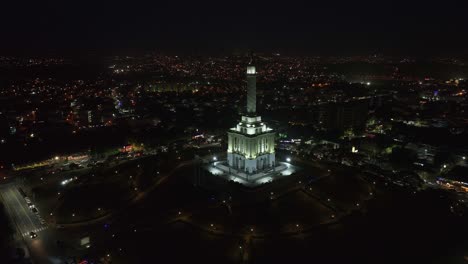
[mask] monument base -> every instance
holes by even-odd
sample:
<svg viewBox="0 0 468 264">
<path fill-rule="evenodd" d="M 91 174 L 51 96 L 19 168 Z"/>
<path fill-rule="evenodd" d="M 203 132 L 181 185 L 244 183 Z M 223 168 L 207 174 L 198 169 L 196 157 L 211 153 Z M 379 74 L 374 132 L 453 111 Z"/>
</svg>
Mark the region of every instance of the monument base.
<svg viewBox="0 0 468 264">
<path fill-rule="evenodd" d="M 221 177 L 229 181 L 237 182 L 247 186 L 253 187 L 271 182 L 279 178 L 288 176 L 297 171 L 297 167 L 290 164 L 286 162 L 278 162 L 279 165 L 273 168 L 267 170 L 263 170 L 255 173 L 250 174 L 243 171 L 239 170 L 229 167 L 226 161 L 217 161 L 206 166 L 206 168 L 209 172 L 215 176 Z"/>
</svg>

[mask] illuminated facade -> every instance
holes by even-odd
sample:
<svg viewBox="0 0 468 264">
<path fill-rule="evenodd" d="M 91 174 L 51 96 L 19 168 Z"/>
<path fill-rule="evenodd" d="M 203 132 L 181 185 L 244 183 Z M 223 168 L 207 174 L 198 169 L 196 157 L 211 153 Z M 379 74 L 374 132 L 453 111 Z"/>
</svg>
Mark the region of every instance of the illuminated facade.
<svg viewBox="0 0 468 264">
<path fill-rule="evenodd" d="M 275 159 L 275 132 L 264 123 L 261 118 L 256 112 L 256 70 L 254 66 L 247 66 L 247 100 L 246 113 L 241 117 L 241 121 L 227 132 L 228 138 L 227 160 L 218 161 L 215 155 L 213 158 L 213 162 L 205 167 L 213 176 L 219 177 L 251 187 L 268 183 L 278 178 L 288 176 L 295 172 L 298 168 L 292 165 L 288 162 L 277 162 Z"/>
<path fill-rule="evenodd" d="M 256 114 L 256 71 L 254 66 L 247 66 L 247 103 L 246 114 L 241 118 L 241 122 L 236 125 L 236 127 L 232 128 L 228 131 L 228 144 L 227 157 L 229 167 L 250 174 L 254 174 L 263 171 L 273 169 L 275 166 L 275 132 L 261 121 L 261 117 Z"/>
</svg>

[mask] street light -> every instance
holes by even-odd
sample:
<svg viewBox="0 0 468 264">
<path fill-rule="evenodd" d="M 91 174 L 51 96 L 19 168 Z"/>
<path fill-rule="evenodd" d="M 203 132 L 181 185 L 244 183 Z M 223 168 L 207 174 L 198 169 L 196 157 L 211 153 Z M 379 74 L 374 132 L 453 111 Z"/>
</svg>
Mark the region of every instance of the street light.
<svg viewBox="0 0 468 264">
<path fill-rule="evenodd" d="M 217 161 L 217 157 L 215 155 L 213 158 L 213 161 Z"/>
</svg>

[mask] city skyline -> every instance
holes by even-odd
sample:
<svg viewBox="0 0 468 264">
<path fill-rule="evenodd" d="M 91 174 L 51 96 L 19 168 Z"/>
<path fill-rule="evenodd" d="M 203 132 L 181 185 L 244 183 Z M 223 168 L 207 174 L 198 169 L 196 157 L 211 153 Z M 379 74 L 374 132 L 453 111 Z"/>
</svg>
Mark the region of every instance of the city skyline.
<svg viewBox="0 0 468 264">
<path fill-rule="evenodd" d="M 409 1 L 244 1 L 89 1 L 27 0 L 2 3 L 0 18 L 0 260 L 4 264 L 221 263 L 369 263 L 387 264 L 404 263 L 467 264 L 468 257 L 468 42 L 467 3 Z"/>
</svg>

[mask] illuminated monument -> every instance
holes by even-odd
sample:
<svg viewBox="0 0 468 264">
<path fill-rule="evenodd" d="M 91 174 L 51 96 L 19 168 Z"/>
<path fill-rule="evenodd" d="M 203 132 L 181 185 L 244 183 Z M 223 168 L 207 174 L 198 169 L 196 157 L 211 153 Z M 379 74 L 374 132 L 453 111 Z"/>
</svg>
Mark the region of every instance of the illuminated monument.
<svg viewBox="0 0 468 264">
<path fill-rule="evenodd" d="M 275 132 L 264 123 L 256 112 L 256 70 L 254 66 L 247 66 L 247 102 L 246 113 L 241 117 L 241 121 L 227 132 L 228 138 L 227 161 L 216 161 L 208 168 L 211 173 L 243 184 L 253 186 L 269 182 L 278 177 L 290 175 L 295 169 L 288 163 L 275 161 Z"/>
<path fill-rule="evenodd" d="M 228 131 L 228 146 L 227 155 L 229 167 L 251 174 L 261 171 L 274 168 L 275 164 L 275 135 L 274 131 L 261 121 L 261 117 L 256 114 L 256 71 L 254 66 L 247 66 L 247 103 L 246 114 L 242 116 L 241 121 L 236 127 L 232 128 Z"/>
</svg>

